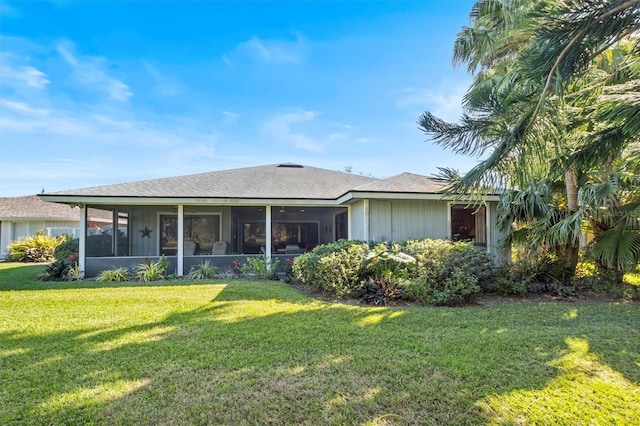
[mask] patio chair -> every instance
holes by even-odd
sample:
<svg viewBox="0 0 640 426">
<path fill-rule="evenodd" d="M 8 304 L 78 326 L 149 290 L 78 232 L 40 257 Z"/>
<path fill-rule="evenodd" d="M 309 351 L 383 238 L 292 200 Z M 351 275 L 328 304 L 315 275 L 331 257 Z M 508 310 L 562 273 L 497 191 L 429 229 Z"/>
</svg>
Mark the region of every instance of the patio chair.
<svg viewBox="0 0 640 426">
<path fill-rule="evenodd" d="M 300 254 L 300 247 L 296 244 L 287 244 L 285 248 L 285 254 Z"/>
<path fill-rule="evenodd" d="M 184 251 L 184 255 L 194 255 L 196 250 L 196 243 L 192 241 L 184 241 L 184 247 L 183 245 Z"/>
<path fill-rule="evenodd" d="M 212 250 L 212 255 L 222 255 L 226 254 L 227 246 L 227 242 L 225 241 L 218 241 L 214 243 Z"/>
</svg>

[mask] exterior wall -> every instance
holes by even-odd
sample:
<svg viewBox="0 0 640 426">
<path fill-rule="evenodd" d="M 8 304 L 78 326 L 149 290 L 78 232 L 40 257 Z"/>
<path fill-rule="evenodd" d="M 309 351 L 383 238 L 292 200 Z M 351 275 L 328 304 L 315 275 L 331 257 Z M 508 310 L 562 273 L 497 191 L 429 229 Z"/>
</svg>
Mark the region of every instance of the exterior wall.
<svg viewBox="0 0 640 426">
<path fill-rule="evenodd" d="M 351 227 L 350 231 L 352 240 L 360 240 L 362 241 L 366 239 L 365 232 L 365 201 L 360 201 L 351 205 Z"/>
<path fill-rule="evenodd" d="M 66 234 L 71 234 L 78 237 L 79 227 L 79 221 L 11 221 L 3 220 L 0 224 L 0 258 L 4 258 L 8 250 L 8 245 L 22 238 L 35 235 L 39 230 L 43 230 L 47 236 L 58 236 Z"/>
<path fill-rule="evenodd" d="M 502 264 L 510 262 L 510 250 L 502 245 L 506 235 L 506 234 L 498 229 L 497 224 L 497 202 L 489 202 L 490 225 L 490 236 L 489 247 L 491 252 L 495 254 L 497 262 Z"/>
<path fill-rule="evenodd" d="M 410 239 L 432 238 L 437 239 L 449 239 L 448 218 L 448 205 L 447 201 L 429 200 L 394 200 L 388 201 L 370 200 L 370 236 L 376 241 L 402 241 Z"/>
</svg>

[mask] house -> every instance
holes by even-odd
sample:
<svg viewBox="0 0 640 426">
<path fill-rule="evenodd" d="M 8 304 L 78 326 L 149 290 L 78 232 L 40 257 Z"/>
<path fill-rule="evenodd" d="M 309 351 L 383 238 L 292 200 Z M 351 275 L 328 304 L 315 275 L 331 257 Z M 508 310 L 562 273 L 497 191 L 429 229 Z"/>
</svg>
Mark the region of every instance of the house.
<svg viewBox="0 0 640 426">
<path fill-rule="evenodd" d="M 0 258 L 5 258 L 10 244 L 23 238 L 36 235 L 37 231 L 43 231 L 45 235 L 52 237 L 70 235 L 76 238 L 80 236 L 80 209 L 76 206 L 70 206 L 62 204 L 47 202 L 35 195 L 29 196 L 0 198 Z M 110 222 L 101 210 L 89 209 L 89 215 L 88 222 L 91 230 L 99 230 Z"/>
<path fill-rule="evenodd" d="M 79 235 L 80 209 L 44 201 L 35 195 L 21 197 L 0 198 L 0 257 L 5 258 L 8 245 L 22 238 L 35 235 L 41 229 L 47 236 L 58 236 L 69 234 L 77 237 Z"/>
<path fill-rule="evenodd" d="M 206 259 L 220 268 L 227 268 L 235 261 L 263 253 L 268 257 L 280 257 L 308 251 L 317 245 L 332 242 L 342 238 L 369 241 L 398 241 L 421 238 L 447 238 L 473 241 L 493 252 L 497 251 L 502 236 L 496 229 L 496 212 L 497 196 L 488 196 L 480 207 L 445 196 L 446 182 L 420 175 L 405 173 L 385 179 L 381 179 L 289 163 L 285 163 L 86 188 L 38 195 L 42 200 L 77 206 L 80 210 L 81 228 L 87 228 L 88 232 L 80 234 L 80 267 L 87 277 L 93 277 L 103 270 L 121 266 L 127 267 L 165 254 L 171 271 L 181 276 Z M 90 232 L 86 211 L 95 208 L 111 218 L 111 224 L 98 233 Z"/>
</svg>

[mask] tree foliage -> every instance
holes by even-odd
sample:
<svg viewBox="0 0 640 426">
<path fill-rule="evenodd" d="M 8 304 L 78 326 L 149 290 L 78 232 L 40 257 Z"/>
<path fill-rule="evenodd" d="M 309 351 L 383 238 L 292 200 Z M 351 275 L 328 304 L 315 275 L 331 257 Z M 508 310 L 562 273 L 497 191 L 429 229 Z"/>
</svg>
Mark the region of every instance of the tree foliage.
<svg viewBox="0 0 640 426">
<path fill-rule="evenodd" d="M 531 251 L 552 250 L 565 259 L 566 279 L 575 272 L 578 245 L 585 230 L 591 234 L 590 253 L 602 266 L 620 271 L 632 268 L 640 261 L 640 187 L 638 183 L 638 136 L 640 129 L 640 48 L 635 34 L 640 24 L 640 1 L 564 0 L 478 0 L 470 11 L 470 25 L 459 32 L 453 47 L 454 64 L 466 64 L 474 79 L 463 101 L 463 114 L 458 123 L 447 123 L 427 111 L 418 120 L 419 127 L 438 144 L 457 153 L 479 157 L 480 163 L 453 183 L 452 191 L 486 194 L 500 188 L 505 190 L 501 204 L 500 225 L 509 232 L 509 242 L 521 242 Z"/>
</svg>

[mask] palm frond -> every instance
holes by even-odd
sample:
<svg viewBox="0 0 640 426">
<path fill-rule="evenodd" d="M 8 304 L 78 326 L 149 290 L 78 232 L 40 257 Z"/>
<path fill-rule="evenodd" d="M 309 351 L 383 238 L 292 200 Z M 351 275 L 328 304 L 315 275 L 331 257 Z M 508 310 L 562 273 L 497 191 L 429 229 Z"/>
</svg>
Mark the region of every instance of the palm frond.
<svg viewBox="0 0 640 426">
<path fill-rule="evenodd" d="M 636 232 L 630 232 L 621 228 L 613 228 L 602 233 L 596 241 L 590 251 L 591 256 L 601 264 L 609 268 L 624 271 L 631 270 L 637 266 L 640 261 L 640 235 Z"/>
</svg>

